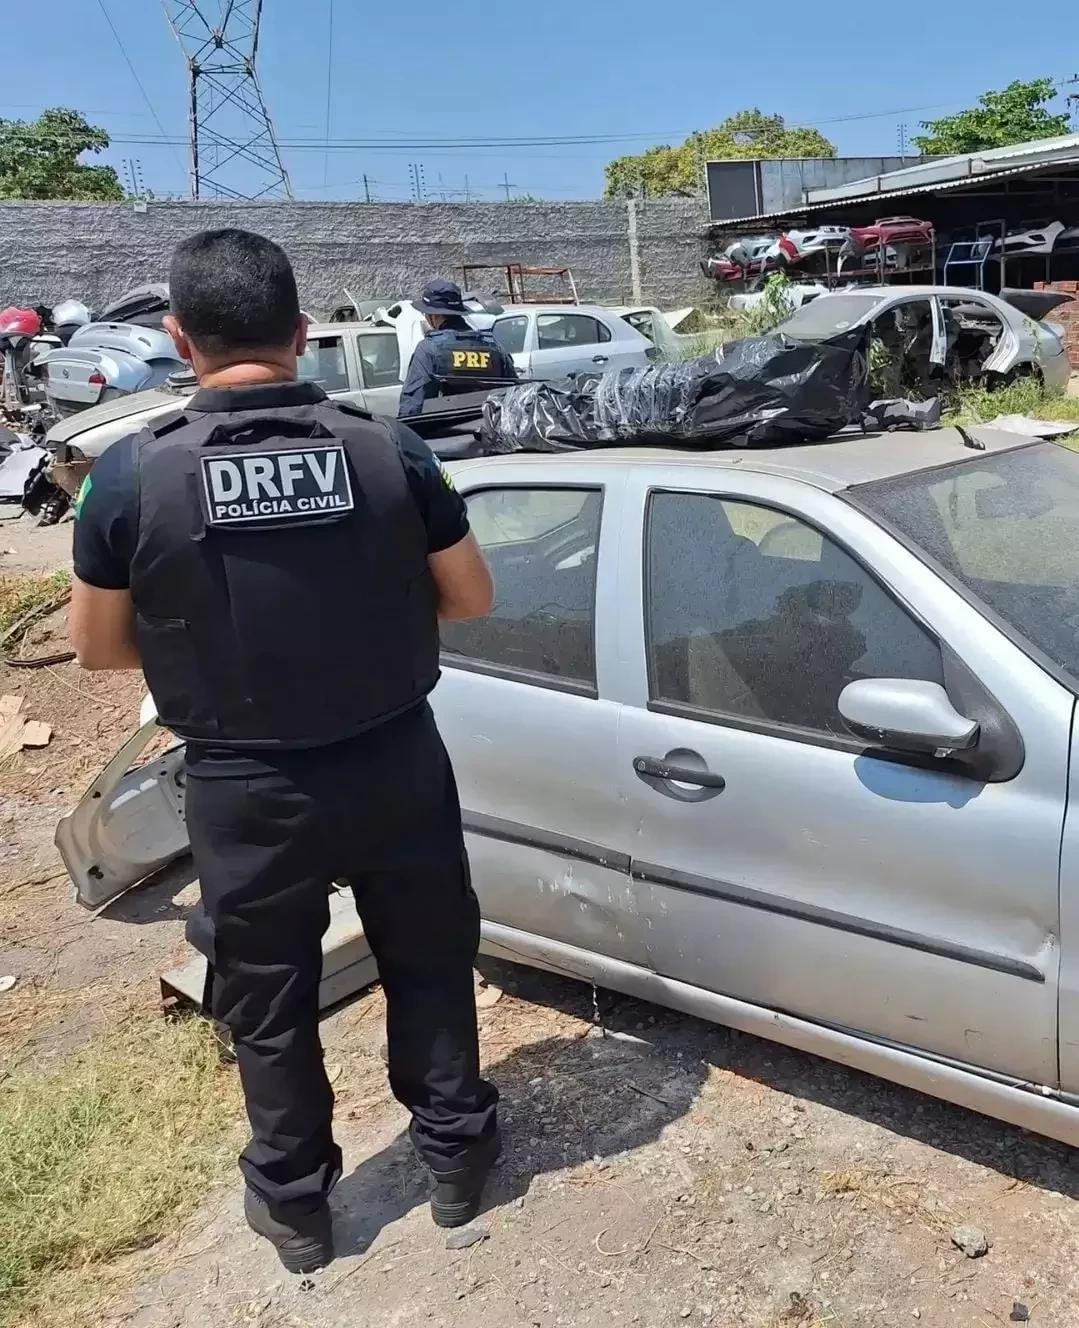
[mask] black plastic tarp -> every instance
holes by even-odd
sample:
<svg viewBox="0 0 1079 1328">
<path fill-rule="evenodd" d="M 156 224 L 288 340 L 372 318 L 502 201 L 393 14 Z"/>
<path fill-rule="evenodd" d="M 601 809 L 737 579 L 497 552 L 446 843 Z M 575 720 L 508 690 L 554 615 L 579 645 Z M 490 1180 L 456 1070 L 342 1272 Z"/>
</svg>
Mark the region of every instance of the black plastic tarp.
<svg viewBox="0 0 1079 1328">
<path fill-rule="evenodd" d="M 706 449 L 736 441 L 750 447 L 821 441 L 851 423 L 860 423 L 867 403 L 867 331 L 859 329 L 827 343 L 806 342 L 775 333 L 726 343 L 710 355 L 684 362 L 610 371 L 602 375 L 558 381 L 525 383 L 491 395 L 484 408 L 483 439 L 489 451 L 546 451 L 624 443 L 659 444 Z"/>
</svg>

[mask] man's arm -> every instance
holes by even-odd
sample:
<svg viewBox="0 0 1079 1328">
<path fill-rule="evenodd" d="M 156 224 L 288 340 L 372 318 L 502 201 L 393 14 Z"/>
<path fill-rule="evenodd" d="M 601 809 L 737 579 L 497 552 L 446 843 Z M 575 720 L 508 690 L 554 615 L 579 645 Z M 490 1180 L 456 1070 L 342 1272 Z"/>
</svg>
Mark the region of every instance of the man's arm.
<svg viewBox="0 0 1079 1328">
<path fill-rule="evenodd" d="M 89 670 L 136 669 L 142 666 L 136 642 L 134 610 L 129 587 L 130 565 L 137 537 L 137 499 L 133 436 L 117 441 L 102 454 L 83 483 L 75 503 L 75 523 L 73 541 L 74 576 L 68 629 L 80 666 Z"/>
<path fill-rule="evenodd" d="M 473 534 L 469 533 L 451 547 L 429 555 L 428 560 L 438 593 L 438 616 L 440 621 L 455 621 L 485 616 L 493 610 L 495 595 L 493 579 L 483 553 Z"/>
<path fill-rule="evenodd" d="M 80 667 L 89 670 L 124 670 L 141 668 L 141 660 L 136 641 L 133 603 L 129 590 L 105 589 L 85 583 L 76 576 L 73 581 L 69 620 L 69 633 Z"/>
<path fill-rule="evenodd" d="M 428 348 L 425 342 L 417 346 L 412 356 L 399 399 L 398 418 L 408 418 L 422 412 L 424 402 L 430 394 L 431 380 Z"/>
<path fill-rule="evenodd" d="M 427 531 L 428 562 L 437 590 L 439 620 L 449 621 L 482 616 L 490 612 L 494 601 L 493 581 L 481 548 L 470 532 L 466 505 L 456 490 L 450 477 L 421 438 L 406 426 L 397 425 L 396 436 L 409 486 Z"/>
</svg>

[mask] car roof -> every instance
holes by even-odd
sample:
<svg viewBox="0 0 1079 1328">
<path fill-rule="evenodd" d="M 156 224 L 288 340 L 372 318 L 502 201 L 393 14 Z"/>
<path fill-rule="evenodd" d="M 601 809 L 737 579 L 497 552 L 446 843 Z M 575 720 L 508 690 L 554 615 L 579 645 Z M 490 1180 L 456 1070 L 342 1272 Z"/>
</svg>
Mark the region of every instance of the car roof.
<svg viewBox="0 0 1079 1328">
<path fill-rule="evenodd" d="M 849 289 L 840 289 L 822 294 L 818 299 L 831 298 L 847 295 L 852 296 L 867 296 L 877 298 L 892 297 L 898 300 L 929 297 L 934 295 L 946 298 L 982 298 L 992 303 L 1005 303 L 989 292 L 963 287 L 956 287 L 940 285 L 905 285 L 899 286 L 860 286 Z"/>
<path fill-rule="evenodd" d="M 736 469 L 796 480 L 828 492 L 837 492 L 854 486 L 973 459 L 980 456 L 1037 445 L 1041 441 L 987 426 L 973 426 L 967 432 L 983 449 L 968 448 L 960 431 L 951 427 L 925 432 L 844 433 L 824 443 L 758 449 L 726 448 L 705 452 L 671 448 L 603 447 L 554 454 L 519 452 L 510 455 L 513 459 L 534 461 L 540 458 L 570 465 L 589 463 L 641 466 L 662 469 Z M 454 463 L 455 472 L 480 464 L 480 458 Z"/>
<path fill-rule="evenodd" d="M 503 313 L 495 316 L 498 318 L 522 315 L 532 312 L 539 314 L 581 314 L 594 316 L 615 314 L 620 311 L 611 306 L 592 304 L 547 303 L 527 303 L 506 303 L 503 307 Z"/>
<path fill-rule="evenodd" d="M 392 326 L 369 323 L 357 320 L 338 322 L 314 323 L 308 324 L 307 333 L 308 338 L 332 335 L 340 335 L 350 330 L 361 331 L 365 334 L 376 333 L 396 336 L 396 331 Z"/>
</svg>

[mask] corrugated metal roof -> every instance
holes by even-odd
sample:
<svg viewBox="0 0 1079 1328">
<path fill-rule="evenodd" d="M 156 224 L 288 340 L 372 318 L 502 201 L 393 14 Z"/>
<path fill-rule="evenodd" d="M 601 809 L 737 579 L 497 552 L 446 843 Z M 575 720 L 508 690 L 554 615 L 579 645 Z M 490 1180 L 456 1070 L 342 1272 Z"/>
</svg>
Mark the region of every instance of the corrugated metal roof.
<svg viewBox="0 0 1079 1328">
<path fill-rule="evenodd" d="M 711 226 L 725 229 L 772 221 L 835 209 L 843 205 L 856 205 L 864 203 L 938 192 L 966 187 L 976 188 L 985 183 L 1015 175 L 1031 175 L 1043 170 L 1079 166 L 1079 149 L 1074 156 L 1049 162 L 1040 162 L 1035 166 L 1028 164 L 965 175 L 959 178 L 920 185 L 910 185 L 889 189 L 880 189 L 879 185 L 890 178 L 889 176 L 874 177 L 877 187 L 856 195 L 848 193 L 776 212 L 739 218 L 715 220 Z"/>
</svg>

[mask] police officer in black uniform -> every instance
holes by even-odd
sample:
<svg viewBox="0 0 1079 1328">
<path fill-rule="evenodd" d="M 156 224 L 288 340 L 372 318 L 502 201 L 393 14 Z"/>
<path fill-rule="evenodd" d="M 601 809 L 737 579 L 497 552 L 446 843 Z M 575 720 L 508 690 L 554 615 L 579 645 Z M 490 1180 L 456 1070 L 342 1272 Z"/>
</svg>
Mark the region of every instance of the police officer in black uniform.
<svg viewBox="0 0 1079 1328">
<path fill-rule="evenodd" d="M 471 1221 L 498 1148 L 495 1089 L 480 1077 L 472 966 L 479 940 L 479 910 L 470 882 L 453 772 L 426 699 L 438 676 L 438 621 L 488 613 L 494 589 L 461 501 L 425 444 L 405 427 L 329 401 L 318 387 L 295 379 L 307 332 L 292 271 L 283 250 L 250 232 L 201 232 L 179 246 L 172 262 L 170 333 L 199 376 L 200 389 L 178 413 L 110 446 L 88 477 L 77 504 L 71 630 L 80 663 L 88 669 L 142 668 L 162 722 L 186 741 L 186 819 L 212 937 L 208 1004 L 233 1036 L 253 1135 L 241 1159 L 248 1224 L 273 1242 L 290 1272 L 312 1271 L 334 1257 L 328 1196 L 342 1172 L 317 1025 L 322 935 L 328 925 L 330 882 L 349 881 L 386 991 L 390 1087 L 411 1112 L 413 1144 L 433 1173 L 432 1212 L 440 1226 Z"/>
<path fill-rule="evenodd" d="M 422 293 L 413 303 L 424 315 L 429 329 L 413 354 L 400 397 L 398 418 L 406 418 L 420 414 L 425 400 L 436 396 L 467 393 L 517 381 L 517 373 L 511 356 L 502 349 L 489 331 L 475 331 L 464 318 L 466 311 L 459 286 L 447 280 L 435 279 L 427 283 Z"/>
</svg>

